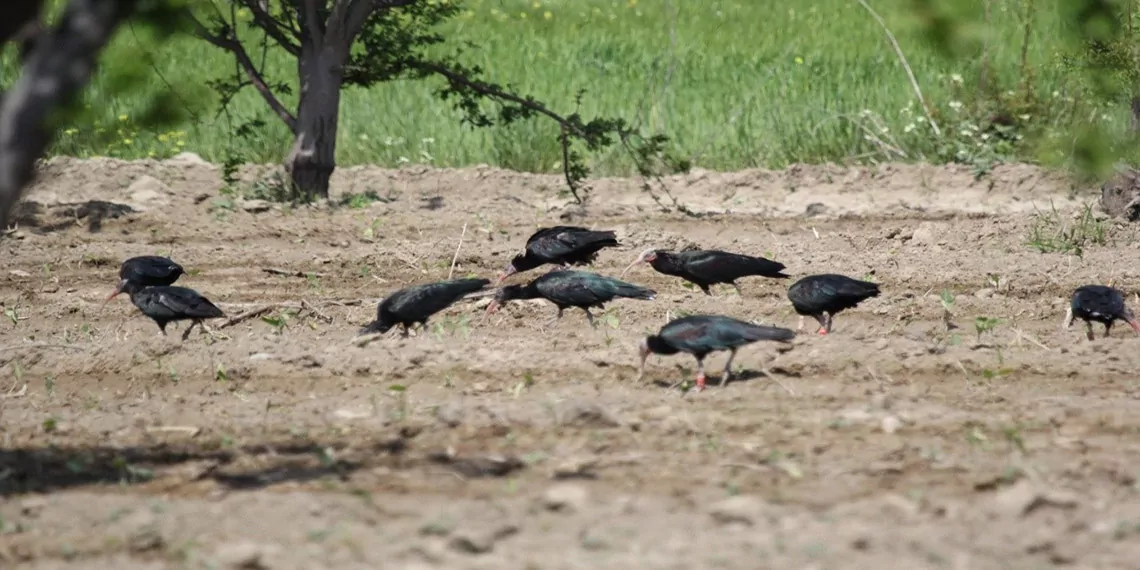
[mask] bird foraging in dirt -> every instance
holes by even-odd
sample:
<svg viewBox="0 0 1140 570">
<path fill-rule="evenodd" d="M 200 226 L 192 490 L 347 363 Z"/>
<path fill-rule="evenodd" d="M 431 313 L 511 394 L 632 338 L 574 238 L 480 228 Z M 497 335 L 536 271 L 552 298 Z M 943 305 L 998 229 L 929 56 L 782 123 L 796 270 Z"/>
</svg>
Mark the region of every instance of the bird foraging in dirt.
<svg viewBox="0 0 1140 570">
<path fill-rule="evenodd" d="M 706 386 L 706 377 L 703 366 L 703 359 L 712 352 L 728 350 L 730 354 L 718 386 L 722 386 L 730 376 L 732 362 L 739 347 L 761 340 L 767 340 L 788 343 L 794 339 L 796 333 L 789 329 L 754 324 L 726 316 L 712 315 L 692 315 L 673 320 L 663 326 L 657 334 L 644 338 L 639 345 L 640 362 L 637 381 L 643 377 L 646 359 L 651 353 L 665 355 L 687 352 L 695 357 L 698 364 L 695 390 L 702 391 Z"/>
<path fill-rule="evenodd" d="M 130 282 L 140 287 L 166 286 L 173 285 L 184 272 L 184 268 L 167 257 L 147 255 L 129 258 L 122 263 L 119 272 L 120 281 L 113 292 L 104 300 L 104 304 L 121 293 L 125 292 L 125 288 Z"/>
<path fill-rule="evenodd" d="M 854 279 L 846 276 L 835 274 L 822 274 L 805 277 L 790 286 L 786 295 L 792 303 L 796 313 L 800 315 L 798 330 L 802 330 L 805 316 L 811 316 L 819 322 L 820 328 L 817 334 L 824 335 L 831 332 L 833 316 L 846 309 L 853 308 L 866 299 L 880 295 L 879 284 Z"/>
<path fill-rule="evenodd" d="M 646 249 L 622 272 L 622 276 L 639 263 L 648 263 L 659 273 L 679 277 L 698 286 L 707 295 L 711 295 L 710 285 L 722 283 L 732 285 L 739 295 L 741 291 L 735 280 L 747 276 L 760 276 L 781 279 L 790 277 L 782 272 L 785 268 L 784 264 L 763 258 L 715 250 L 688 250 L 675 252 L 653 249 Z"/>
<path fill-rule="evenodd" d="M 464 278 L 416 285 L 393 292 L 378 304 L 376 319 L 360 330 L 360 334 L 377 332 L 385 333 L 397 324 L 404 326 L 402 336 L 408 336 L 409 329 L 417 323 L 425 327 L 429 318 L 467 295 L 478 291 L 490 284 L 490 280 L 482 278 Z"/>
<path fill-rule="evenodd" d="M 1063 324 L 1063 328 L 1070 328 L 1075 317 L 1085 321 L 1087 330 L 1086 336 L 1090 341 L 1095 339 L 1092 327 L 1092 321 L 1103 323 L 1105 327 L 1104 337 L 1110 336 L 1111 327 L 1116 320 L 1122 320 L 1126 322 L 1140 335 L 1140 327 L 1132 312 L 1125 304 L 1123 292 L 1111 287 L 1098 285 L 1085 285 L 1076 289 L 1071 298 L 1070 306 L 1067 310 Z"/>
<path fill-rule="evenodd" d="M 500 289 L 488 307 L 485 314 L 491 314 L 501 305 L 510 300 L 543 298 L 555 304 L 558 309 L 557 315 L 542 325 L 547 326 L 561 318 L 564 310 L 570 307 L 577 307 L 583 309 L 591 326 L 596 326 L 590 307 L 604 308 L 604 304 L 618 298 L 627 298 L 645 300 L 654 300 L 656 295 L 655 291 L 616 279 L 588 272 L 568 270 L 550 271 L 524 285 L 509 285 Z"/>
<path fill-rule="evenodd" d="M 619 245 L 614 231 L 593 231 L 585 228 L 573 226 L 556 226 L 547 228 L 541 228 L 528 238 L 523 254 L 516 255 L 496 282 L 501 283 L 512 274 L 527 271 L 545 264 L 552 264 L 567 268 L 573 265 L 587 265 L 596 259 L 597 252 L 606 247 L 614 247 Z"/>
<path fill-rule="evenodd" d="M 186 320 L 192 321 L 181 336 L 182 340 L 186 340 L 194 326 L 198 325 L 202 331 L 214 336 L 202 321 L 206 319 L 225 317 L 224 313 L 208 299 L 192 289 L 178 286 L 162 286 L 142 287 L 129 280 L 122 290 L 129 295 L 132 302 L 142 313 L 153 320 L 159 327 L 162 335 L 166 335 L 165 327 L 171 322 Z"/>
</svg>

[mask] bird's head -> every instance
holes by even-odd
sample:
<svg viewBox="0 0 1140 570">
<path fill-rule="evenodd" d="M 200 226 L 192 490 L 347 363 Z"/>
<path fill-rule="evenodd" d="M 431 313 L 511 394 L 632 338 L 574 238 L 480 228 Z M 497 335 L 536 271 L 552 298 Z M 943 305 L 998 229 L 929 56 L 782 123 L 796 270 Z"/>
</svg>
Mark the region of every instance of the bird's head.
<svg viewBox="0 0 1140 570">
<path fill-rule="evenodd" d="M 392 328 L 392 324 L 377 319 L 361 328 L 358 334 L 380 333 L 382 334 L 387 332 Z"/>
<path fill-rule="evenodd" d="M 496 285 L 501 283 L 510 276 L 518 272 L 523 263 L 524 255 L 520 254 L 514 257 L 507 265 L 496 281 Z"/>
<path fill-rule="evenodd" d="M 488 305 L 484 316 L 494 313 L 502 304 L 513 299 L 521 298 L 524 287 L 520 285 L 509 285 L 499 289 Z"/>
<path fill-rule="evenodd" d="M 628 266 L 623 271 L 620 276 L 623 276 L 636 265 L 640 263 L 650 263 L 657 259 L 658 250 L 650 248 L 644 251 Z"/>
<path fill-rule="evenodd" d="M 132 295 L 142 289 L 141 286 L 128 279 L 121 279 L 111 294 L 104 300 L 103 305 L 104 305 L 119 294 L 124 293 Z"/>
</svg>

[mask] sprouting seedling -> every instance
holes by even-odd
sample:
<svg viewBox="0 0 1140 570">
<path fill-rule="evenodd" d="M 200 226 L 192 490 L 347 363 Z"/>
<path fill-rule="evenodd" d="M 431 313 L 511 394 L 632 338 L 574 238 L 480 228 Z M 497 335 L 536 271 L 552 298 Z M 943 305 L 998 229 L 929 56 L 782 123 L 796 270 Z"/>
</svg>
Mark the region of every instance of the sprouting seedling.
<svg viewBox="0 0 1140 570">
<path fill-rule="evenodd" d="M 11 322 L 13 326 L 17 326 L 20 319 L 17 311 L 15 307 L 6 307 L 4 310 L 4 314 Z"/>
<path fill-rule="evenodd" d="M 994 289 L 1000 288 L 1001 280 L 1001 276 L 998 274 L 991 274 L 987 273 L 987 279 Z"/>
<path fill-rule="evenodd" d="M 943 290 L 940 294 L 941 303 L 944 309 L 948 312 L 951 310 L 955 301 L 955 297 L 950 290 Z"/>
<path fill-rule="evenodd" d="M 315 273 L 306 273 L 305 276 L 306 279 L 310 288 L 314 290 L 321 290 L 321 287 L 319 279 Z"/>
<path fill-rule="evenodd" d="M 601 321 L 612 329 L 616 330 L 620 328 L 620 321 L 619 317 L 615 314 L 607 311 L 601 318 Z"/>
<path fill-rule="evenodd" d="M 975 320 L 975 328 L 979 344 L 981 341 L 981 337 L 984 333 L 992 331 L 1000 321 L 996 318 L 990 317 L 977 317 Z"/>
<path fill-rule="evenodd" d="M 273 327 L 274 333 L 280 335 L 287 325 L 287 316 L 283 313 L 279 313 L 275 315 L 263 316 L 261 320 L 272 327 Z"/>
<path fill-rule="evenodd" d="M 215 377 L 216 381 L 223 382 L 228 381 L 228 374 L 226 369 L 224 365 L 219 362 L 216 366 L 215 373 Z"/>
</svg>

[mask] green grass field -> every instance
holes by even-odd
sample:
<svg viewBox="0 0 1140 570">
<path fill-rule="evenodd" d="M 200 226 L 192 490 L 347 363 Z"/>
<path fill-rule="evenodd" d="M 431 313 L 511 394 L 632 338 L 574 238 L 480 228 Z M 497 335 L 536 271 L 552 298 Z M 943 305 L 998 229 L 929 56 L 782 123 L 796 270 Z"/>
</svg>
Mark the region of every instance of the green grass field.
<svg viewBox="0 0 1140 570">
<path fill-rule="evenodd" d="M 924 121 L 907 76 L 883 32 L 866 10 L 853 0 L 811 0 L 802 4 L 764 0 L 708 1 L 620 0 L 463 0 L 467 12 L 447 25 L 455 43 L 472 42 L 464 61 L 485 67 L 489 79 L 535 96 L 561 111 L 573 111 L 575 92 L 584 88 L 583 116 L 617 116 L 670 136 L 676 151 L 700 167 L 723 170 L 827 161 L 919 160 L 972 162 L 997 152 L 979 126 L 973 93 L 981 65 L 979 56 L 955 61 L 940 57 L 922 35 L 909 0 L 869 0 L 896 35 L 945 134 L 938 140 Z M 167 156 L 184 148 L 221 162 L 231 147 L 240 147 L 252 161 L 277 162 L 291 140 L 252 89 L 233 101 L 229 118 L 218 114 L 217 101 L 204 84 L 234 69 L 226 54 L 193 38 L 177 38 L 158 46 L 139 30 L 125 27 L 102 59 L 106 67 L 150 61 L 161 74 L 150 74 L 143 91 L 111 99 L 112 83 L 104 73 L 90 87 L 87 114 L 62 132 L 54 153 L 132 157 Z M 341 165 L 367 163 L 390 166 L 406 162 L 456 166 L 484 163 L 527 171 L 554 171 L 561 160 L 553 123 L 537 119 L 508 128 L 475 130 L 460 124 L 457 113 L 433 96 L 438 82 L 401 82 L 347 91 L 342 103 L 337 159 Z M 1126 108 L 1097 108 L 1079 99 L 1076 80 L 1059 66 L 1062 16 L 1056 2 L 1036 2 L 1028 45 L 1029 85 L 1042 103 L 1031 122 L 1058 138 L 1083 122 L 1127 124 Z M 1024 0 L 993 0 L 987 57 L 1000 90 L 1019 90 Z M 143 104 L 156 93 L 172 90 L 196 117 L 163 133 L 145 132 L 134 125 Z M 632 164 L 615 149 L 590 158 L 595 174 L 627 174 Z M 250 141 L 235 141 L 229 125 L 260 117 L 269 124 Z M 293 63 L 271 52 L 269 59 L 277 80 L 296 82 Z M 1056 160 L 1064 155 L 1034 150 L 1031 159 Z"/>
</svg>

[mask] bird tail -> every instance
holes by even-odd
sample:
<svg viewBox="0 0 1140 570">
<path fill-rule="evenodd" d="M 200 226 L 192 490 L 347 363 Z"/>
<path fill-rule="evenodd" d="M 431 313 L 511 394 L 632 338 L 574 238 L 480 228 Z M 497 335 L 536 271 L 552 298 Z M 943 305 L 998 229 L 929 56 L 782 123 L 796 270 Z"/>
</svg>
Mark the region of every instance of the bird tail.
<svg viewBox="0 0 1140 570">
<path fill-rule="evenodd" d="M 772 278 L 788 278 L 791 276 L 782 272 L 786 268 L 785 264 L 776 261 L 761 257 L 752 257 L 752 261 L 753 271 L 759 275 Z"/>
<path fill-rule="evenodd" d="M 586 233 L 582 234 L 581 239 L 582 243 L 587 243 L 604 246 L 618 246 L 619 244 L 616 238 L 616 233 L 613 231 L 591 231 Z"/>
<path fill-rule="evenodd" d="M 654 300 L 656 296 L 657 292 L 653 290 L 635 285 L 615 280 L 615 292 L 617 296 L 628 298 L 646 300 Z"/>
<path fill-rule="evenodd" d="M 839 293 L 843 295 L 864 299 L 879 296 L 881 292 L 878 284 L 873 282 L 853 280 L 850 282 L 846 283 L 840 288 Z"/>
<path fill-rule="evenodd" d="M 466 294 L 467 294 L 476 292 L 491 284 L 491 280 L 484 278 L 469 278 L 465 279 L 459 279 L 454 281 L 456 288 Z"/>
<path fill-rule="evenodd" d="M 748 330 L 746 335 L 749 340 L 766 340 L 782 342 L 791 342 L 797 334 L 793 331 L 785 328 L 753 324 Z"/>
</svg>

